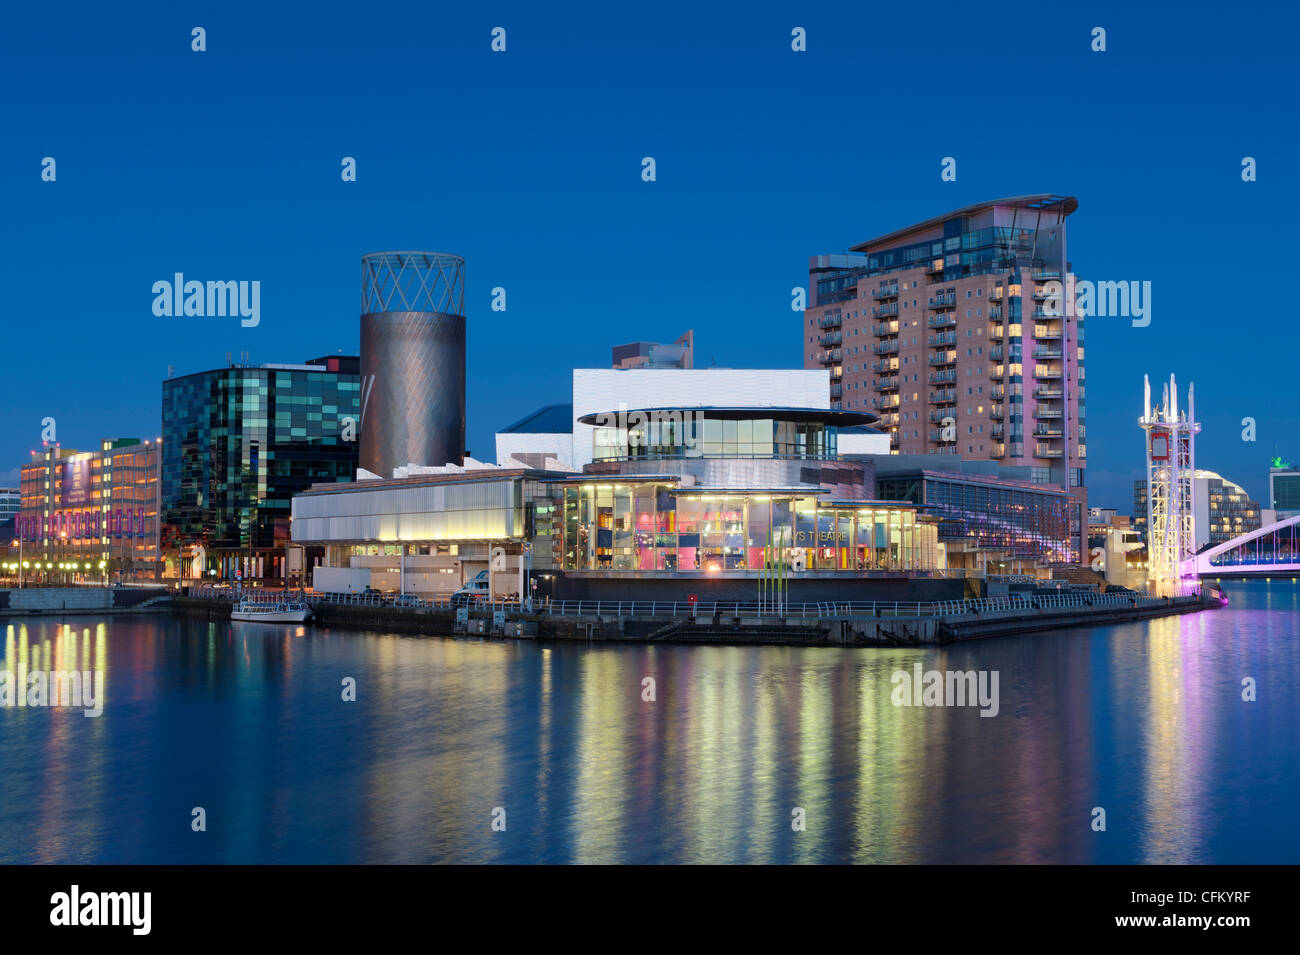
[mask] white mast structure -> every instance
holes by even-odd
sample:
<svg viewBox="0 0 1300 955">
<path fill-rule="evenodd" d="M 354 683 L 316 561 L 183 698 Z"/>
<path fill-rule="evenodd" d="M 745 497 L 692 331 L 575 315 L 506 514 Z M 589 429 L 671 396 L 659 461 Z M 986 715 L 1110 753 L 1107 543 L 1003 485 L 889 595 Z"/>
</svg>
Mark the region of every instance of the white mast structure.
<svg viewBox="0 0 1300 955">
<path fill-rule="evenodd" d="M 1164 389 L 1162 404 L 1152 412 L 1149 376 L 1144 376 L 1144 414 L 1139 423 L 1146 433 L 1148 588 L 1158 596 L 1172 596 L 1186 591 L 1189 587 L 1183 581 L 1182 564 L 1195 554 L 1194 453 L 1195 434 L 1200 431 L 1200 424 L 1194 420 L 1194 385 L 1188 387 L 1188 409 L 1180 414 L 1175 378 L 1173 374 Z"/>
</svg>

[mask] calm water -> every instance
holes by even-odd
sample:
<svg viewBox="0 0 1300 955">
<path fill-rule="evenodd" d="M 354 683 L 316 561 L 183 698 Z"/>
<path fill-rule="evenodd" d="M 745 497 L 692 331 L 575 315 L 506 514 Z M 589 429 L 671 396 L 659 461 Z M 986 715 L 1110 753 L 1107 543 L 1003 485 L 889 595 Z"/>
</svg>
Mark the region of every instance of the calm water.
<svg viewBox="0 0 1300 955">
<path fill-rule="evenodd" d="M 103 668 L 107 700 L 99 719 L 73 709 L 0 708 L 0 862 L 228 863 L 307 862 L 1300 862 L 1300 696 L 1300 588 L 1289 583 L 1229 583 L 1230 609 L 1145 623 L 985 641 L 931 650 L 556 646 L 427 638 L 139 616 L 0 623 L 6 632 L 3 667 Z M 1001 714 L 982 719 L 977 709 L 892 706 L 890 675 L 919 661 L 927 669 L 999 670 Z M 1242 677 L 1257 681 L 1258 702 L 1241 701 Z M 357 702 L 340 700 L 345 677 L 357 679 Z M 191 831 L 191 809 L 207 812 L 207 832 Z M 1106 809 L 1107 832 L 1092 832 L 1090 812 Z M 656 679 L 656 702 L 641 701 L 642 678 Z M 791 831 L 792 807 L 806 811 L 806 831 Z M 505 808 L 506 831 L 491 829 L 494 807 Z"/>
</svg>

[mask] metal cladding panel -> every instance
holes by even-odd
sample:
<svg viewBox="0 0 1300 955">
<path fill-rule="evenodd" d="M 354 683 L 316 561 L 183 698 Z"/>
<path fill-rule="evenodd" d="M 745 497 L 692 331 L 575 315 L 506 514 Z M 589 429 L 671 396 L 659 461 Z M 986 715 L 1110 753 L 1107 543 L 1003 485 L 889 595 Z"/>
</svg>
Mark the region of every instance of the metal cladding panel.
<svg viewBox="0 0 1300 955">
<path fill-rule="evenodd" d="M 522 535 L 521 484 L 516 478 L 428 486 L 371 488 L 296 496 L 293 500 L 292 540 L 310 543 L 498 540 Z"/>
<path fill-rule="evenodd" d="M 362 314 L 361 321 L 361 404 L 360 467 L 384 477 L 391 477 L 395 468 L 412 463 L 431 466 L 462 464 L 465 446 L 466 320 L 461 314 L 401 311 Z"/>
</svg>

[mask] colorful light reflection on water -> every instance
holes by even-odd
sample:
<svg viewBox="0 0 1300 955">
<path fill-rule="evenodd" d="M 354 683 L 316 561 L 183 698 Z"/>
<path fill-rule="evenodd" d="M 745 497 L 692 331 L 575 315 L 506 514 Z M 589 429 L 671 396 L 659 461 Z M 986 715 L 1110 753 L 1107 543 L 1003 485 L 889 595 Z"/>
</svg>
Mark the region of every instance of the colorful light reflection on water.
<svg viewBox="0 0 1300 955">
<path fill-rule="evenodd" d="M 143 616 L 6 622 L 3 667 L 106 668 L 108 700 L 99 719 L 69 708 L 0 708 L 0 862 L 1298 862 L 1300 846 L 1293 815 L 1300 789 L 1300 704 L 1293 689 L 1300 674 L 1300 589 L 1288 582 L 1226 583 L 1232 602 L 1227 609 L 1136 624 L 984 641 L 948 648 L 879 650 L 762 647 L 576 646 L 421 638 Z M 998 669 L 1001 713 L 990 720 L 973 709 L 894 707 L 890 675 L 919 661 L 927 669 Z M 207 810 L 207 832 L 191 831 L 191 809 Z M 1091 831 L 1091 810 L 1106 809 L 1107 832 Z M 1242 702 L 1242 679 L 1255 679 L 1258 701 Z M 356 678 L 357 703 L 341 701 L 346 677 Z M 641 700 L 644 677 L 656 679 L 656 702 Z M 806 831 L 790 829 L 795 806 L 806 811 Z M 490 827 L 496 806 L 506 809 L 506 831 Z"/>
</svg>

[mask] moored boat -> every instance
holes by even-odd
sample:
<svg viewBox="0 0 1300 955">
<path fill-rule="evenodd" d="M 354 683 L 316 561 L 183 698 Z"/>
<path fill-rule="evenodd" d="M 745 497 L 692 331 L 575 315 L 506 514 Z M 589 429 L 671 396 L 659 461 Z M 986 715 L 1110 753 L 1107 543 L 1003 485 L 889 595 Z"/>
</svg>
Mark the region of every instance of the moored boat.
<svg viewBox="0 0 1300 955">
<path fill-rule="evenodd" d="M 276 601 L 252 600 L 244 596 L 232 610 L 231 619 L 251 622 L 280 623 L 303 622 L 311 617 L 311 608 L 302 600 L 282 600 Z"/>
</svg>

